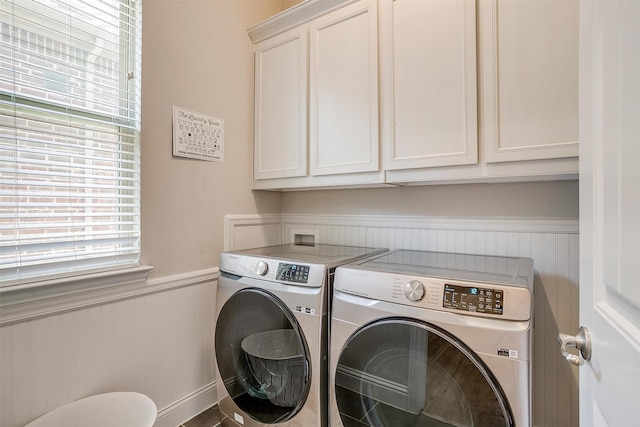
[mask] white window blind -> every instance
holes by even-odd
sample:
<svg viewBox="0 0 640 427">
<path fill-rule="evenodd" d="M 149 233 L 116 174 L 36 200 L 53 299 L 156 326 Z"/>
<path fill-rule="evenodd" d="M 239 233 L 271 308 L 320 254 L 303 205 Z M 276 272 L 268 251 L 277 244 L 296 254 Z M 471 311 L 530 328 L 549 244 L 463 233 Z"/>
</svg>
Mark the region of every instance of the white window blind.
<svg viewBox="0 0 640 427">
<path fill-rule="evenodd" d="M 141 0 L 0 0 L 1 45 L 0 54 L 0 287 L 85 273 L 139 265 L 139 173 Z"/>
</svg>

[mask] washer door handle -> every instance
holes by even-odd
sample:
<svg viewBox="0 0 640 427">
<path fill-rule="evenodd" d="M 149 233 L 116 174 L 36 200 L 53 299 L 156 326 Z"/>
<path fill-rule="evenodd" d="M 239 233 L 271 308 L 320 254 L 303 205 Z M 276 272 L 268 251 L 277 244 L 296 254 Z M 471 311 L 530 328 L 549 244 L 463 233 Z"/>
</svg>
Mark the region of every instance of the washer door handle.
<svg viewBox="0 0 640 427">
<path fill-rule="evenodd" d="M 574 336 L 560 333 L 558 336 L 558 340 L 560 344 L 562 356 L 570 363 L 579 366 L 583 364 L 585 360 L 589 361 L 591 357 L 591 343 L 590 334 L 587 328 L 580 326 L 578 333 Z M 580 355 L 576 355 L 572 354 L 567 351 L 568 346 L 580 350 Z"/>
</svg>

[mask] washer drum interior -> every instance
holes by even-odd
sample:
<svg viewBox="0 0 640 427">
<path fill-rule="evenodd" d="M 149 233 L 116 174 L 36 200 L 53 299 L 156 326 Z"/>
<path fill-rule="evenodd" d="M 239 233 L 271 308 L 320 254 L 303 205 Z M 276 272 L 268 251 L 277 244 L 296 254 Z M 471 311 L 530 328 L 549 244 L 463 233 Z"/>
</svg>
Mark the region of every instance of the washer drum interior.
<svg viewBox="0 0 640 427">
<path fill-rule="evenodd" d="M 262 391 L 273 404 L 284 407 L 293 407 L 297 405 L 301 398 L 304 391 L 305 377 L 305 369 L 304 354 L 295 330 L 291 329 L 277 329 L 253 334 L 244 338 L 241 343 L 241 347 L 247 357 L 253 376 L 261 385 Z"/>
</svg>

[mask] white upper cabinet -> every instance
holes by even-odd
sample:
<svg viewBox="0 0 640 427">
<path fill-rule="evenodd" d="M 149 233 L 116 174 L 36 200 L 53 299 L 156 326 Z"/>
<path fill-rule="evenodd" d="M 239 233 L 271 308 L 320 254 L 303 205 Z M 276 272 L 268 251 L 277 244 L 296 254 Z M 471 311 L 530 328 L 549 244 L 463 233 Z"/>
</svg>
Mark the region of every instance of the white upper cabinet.
<svg viewBox="0 0 640 427">
<path fill-rule="evenodd" d="M 250 29 L 249 33 L 255 44 L 255 112 L 254 147 L 254 189 L 277 189 L 380 184 L 383 180 L 379 157 L 378 88 L 377 2 L 373 0 L 322 0 L 302 3 Z"/>
<path fill-rule="evenodd" d="M 511 161 L 578 157 L 578 0 L 547 1 L 531 0 L 481 0 L 479 4 L 482 24 L 481 33 L 483 101 L 482 105 L 484 132 L 484 154 L 488 163 Z"/>
<path fill-rule="evenodd" d="M 476 62 L 476 17 L 475 0 L 434 0 L 428 1 L 396 0 L 380 2 L 381 75 L 382 87 L 383 109 L 382 117 L 385 152 L 385 168 L 389 170 L 441 166 L 475 164 L 478 160 Z"/>
<path fill-rule="evenodd" d="M 377 10 L 375 1 L 362 1 L 312 21 L 309 28 L 310 36 L 310 141 L 311 175 L 322 175 L 379 171 L 378 102 L 378 77 Z"/>
<path fill-rule="evenodd" d="M 383 115 L 382 132 L 385 149 L 386 182 L 400 184 L 423 183 L 520 181 L 578 178 L 578 44 L 578 0 L 481 0 L 421 1 L 397 0 L 390 3 L 381 0 L 381 8 L 381 70 Z M 410 33 L 420 34 L 420 29 L 410 30 L 401 26 L 412 21 L 411 11 L 431 8 L 431 15 L 438 14 L 428 26 L 434 31 L 441 19 L 444 27 L 442 35 L 428 49 L 434 51 L 431 61 L 403 72 L 402 55 L 414 62 L 423 55 L 416 41 L 411 42 Z M 430 110 L 419 77 L 406 77 L 404 73 L 417 73 L 426 68 L 448 66 L 448 76 L 444 69 L 427 74 L 439 99 Z M 414 118 L 415 135 L 428 135 L 441 131 L 451 138 L 424 137 L 418 144 L 411 144 L 406 131 L 406 116 Z M 477 88 L 473 89 L 473 53 L 476 57 Z M 477 93 L 476 128 L 473 119 L 473 90 Z M 440 119 L 434 124 L 426 120 L 426 112 Z M 474 157 L 473 140 L 476 135 L 477 161 Z M 443 145 L 426 145 L 438 139 Z M 416 38 L 427 46 L 424 35 Z M 473 31 L 477 34 L 477 43 L 472 43 Z M 407 40 L 396 38 L 405 31 Z M 412 46 L 403 54 L 405 44 Z M 437 90 L 448 90 L 448 94 L 438 93 Z M 425 154 L 425 147 L 435 150 Z M 477 20 L 470 18 L 477 11 Z M 443 10 L 437 11 L 440 2 Z"/>
<path fill-rule="evenodd" d="M 289 189 L 446 183 L 577 179 L 578 167 L 578 0 L 307 0 L 247 30 L 255 46 L 254 189 Z"/>
<path fill-rule="evenodd" d="M 297 28 L 256 44 L 255 49 L 255 61 L 254 178 L 258 180 L 266 179 L 307 176 L 307 83 L 308 79 L 307 44 L 307 32 L 303 29 Z"/>
</svg>

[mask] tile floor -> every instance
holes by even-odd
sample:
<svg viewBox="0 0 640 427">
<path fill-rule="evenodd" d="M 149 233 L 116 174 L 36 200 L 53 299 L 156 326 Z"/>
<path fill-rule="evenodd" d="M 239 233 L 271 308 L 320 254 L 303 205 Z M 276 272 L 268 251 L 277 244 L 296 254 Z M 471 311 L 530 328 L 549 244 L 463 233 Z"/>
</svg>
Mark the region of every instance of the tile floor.
<svg viewBox="0 0 640 427">
<path fill-rule="evenodd" d="M 219 410 L 217 405 L 216 405 L 205 411 L 188 421 L 177 427 L 221 427 L 220 415 Z"/>
</svg>

